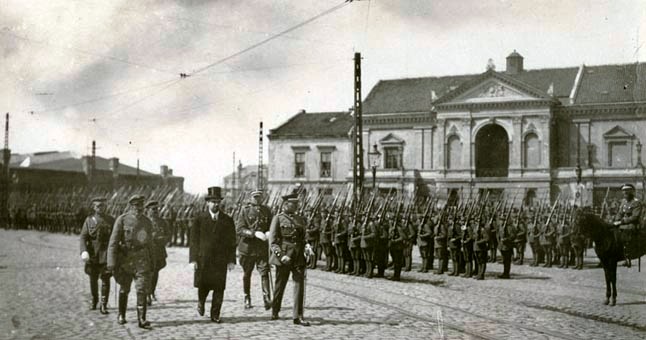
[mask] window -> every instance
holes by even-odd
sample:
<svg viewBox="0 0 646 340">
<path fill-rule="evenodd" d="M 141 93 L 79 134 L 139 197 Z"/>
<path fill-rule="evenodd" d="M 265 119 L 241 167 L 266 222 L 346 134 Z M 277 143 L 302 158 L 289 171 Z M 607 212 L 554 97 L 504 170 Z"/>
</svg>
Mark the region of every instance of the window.
<svg viewBox="0 0 646 340">
<path fill-rule="evenodd" d="M 447 169 L 455 169 L 461 167 L 461 145 L 459 137 L 456 135 L 452 135 L 454 136 L 449 137 L 447 144 L 448 148 L 447 161 Z"/>
<path fill-rule="evenodd" d="M 384 167 L 386 169 L 401 169 L 401 159 L 402 153 L 400 147 L 394 146 L 383 147 L 385 156 L 384 157 L 384 162 L 385 160 Z"/>
<path fill-rule="evenodd" d="M 524 168 L 535 168 L 540 166 L 540 148 L 538 136 L 534 133 L 528 133 L 525 138 L 525 143 Z"/>
<path fill-rule="evenodd" d="M 628 145 L 626 141 L 617 141 L 615 142 L 609 142 L 608 145 L 609 154 L 608 159 L 610 167 L 616 167 L 620 168 L 629 167 L 631 163 L 629 149 Z"/>
<path fill-rule="evenodd" d="M 320 177 L 331 177 L 331 152 L 321 152 L 320 155 Z"/>
<path fill-rule="evenodd" d="M 297 177 L 304 177 L 305 175 L 305 153 L 303 152 L 296 152 L 295 155 L 295 169 L 294 176 Z"/>
</svg>

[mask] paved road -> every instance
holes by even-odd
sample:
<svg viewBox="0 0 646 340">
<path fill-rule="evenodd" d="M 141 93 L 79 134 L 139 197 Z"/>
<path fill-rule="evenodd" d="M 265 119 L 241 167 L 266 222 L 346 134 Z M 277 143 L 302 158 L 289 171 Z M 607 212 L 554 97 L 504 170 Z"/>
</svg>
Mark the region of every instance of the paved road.
<svg viewBox="0 0 646 340">
<path fill-rule="evenodd" d="M 503 270 L 499 264 L 488 265 L 487 279 L 483 281 L 414 272 L 404 273 L 402 282 L 346 276 L 315 270 L 309 270 L 305 314 L 313 326 L 308 328 L 291 324 L 291 282 L 287 287 L 280 321 L 269 321 L 270 313 L 261 308 L 261 291 L 256 272 L 252 282 L 252 298 L 257 307 L 246 311 L 242 305 L 241 270 L 239 266 L 229 274 L 222 315 L 224 323 L 215 325 L 196 313 L 196 291 L 192 286 L 192 272 L 187 265 L 187 248 L 169 248 L 168 266 L 161 272 L 157 296 L 159 300 L 148 312 L 154 330 L 142 330 L 137 327 L 133 293 L 127 315 L 128 323 L 122 326 L 116 323 L 116 305 L 112 291 L 110 301 L 110 315 L 104 316 L 95 311 L 88 311 L 89 287 L 78 256 L 78 237 L 27 231 L 0 231 L 0 339 L 92 339 L 112 338 L 135 339 L 392 339 L 646 339 L 646 273 L 638 273 L 636 268 L 620 268 L 618 275 L 618 306 L 612 307 L 603 305 L 605 290 L 602 270 L 595 268 L 594 250 L 588 250 L 587 269 L 580 271 L 526 266 L 512 266 L 512 280 L 494 279 Z"/>
</svg>

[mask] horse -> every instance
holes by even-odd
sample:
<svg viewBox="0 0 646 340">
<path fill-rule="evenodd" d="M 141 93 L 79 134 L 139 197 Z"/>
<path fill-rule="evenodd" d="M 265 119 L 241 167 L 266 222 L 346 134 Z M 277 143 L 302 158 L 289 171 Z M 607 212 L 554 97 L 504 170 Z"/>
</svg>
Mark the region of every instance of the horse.
<svg viewBox="0 0 646 340">
<path fill-rule="evenodd" d="M 581 233 L 594 241 L 594 249 L 603 267 L 606 281 L 606 298 L 603 304 L 608 305 L 615 306 L 617 293 L 616 283 L 617 271 L 617 263 L 622 260 L 627 259 L 635 259 L 640 257 L 646 253 L 646 245 L 643 241 L 644 235 L 643 231 L 636 239 L 630 241 L 631 248 L 631 252 L 624 252 L 624 243 L 617 234 L 617 229 L 614 225 L 604 221 L 588 209 L 585 208 L 576 210 L 573 226 L 573 233 Z"/>
</svg>

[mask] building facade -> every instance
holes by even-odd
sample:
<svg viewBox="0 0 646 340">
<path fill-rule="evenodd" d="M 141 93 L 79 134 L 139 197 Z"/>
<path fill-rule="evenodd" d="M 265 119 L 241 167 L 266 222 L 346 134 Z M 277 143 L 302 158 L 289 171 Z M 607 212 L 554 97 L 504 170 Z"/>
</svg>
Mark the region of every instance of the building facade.
<svg viewBox="0 0 646 340">
<path fill-rule="evenodd" d="M 258 165 L 251 165 L 243 166 L 239 164 L 237 171 L 224 177 L 223 182 L 223 196 L 233 200 L 241 193 L 247 193 L 259 189 L 266 189 L 267 170 L 267 166 L 263 164 L 261 176 L 263 185 L 260 188 L 259 184 L 259 169 Z"/>
<path fill-rule="evenodd" d="M 392 188 L 408 192 L 420 190 L 446 197 L 456 195 L 464 198 L 486 192 L 528 202 L 538 199 L 568 199 L 583 205 L 599 203 L 610 187 L 611 196 L 620 195 L 619 186 L 626 182 L 635 183 L 638 190 L 644 190 L 643 143 L 646 138 L 646 66 L 642 63 L 529 70 L 524 69 L 524 58 L 515 51 L 507 57 L 505 71 L 496 71 L 491 63 L 482 74 L 383 80 L 378 82 L 365 99 L 363 105 L 363 139 L 366 165 L 369 153 L 375 146 L 382 155 L 375 176 L 380 189 Z M 291 178 L 293 162 L 277 166 L 270 174 L 283 174 L 281 178 Z M 293 144 L 308 144 L 293 137 L 280 141 L 290 147 L 272 150 L 288 154 Z M 350 169 L 352 156 L 351 139 L 344 139 L 348 154 L 344 157 Z M 350 184 L 352 174 L 349 170 L 345 179 Z M 312 159 L 307 165 L 316 167 Z"/>
</svg>

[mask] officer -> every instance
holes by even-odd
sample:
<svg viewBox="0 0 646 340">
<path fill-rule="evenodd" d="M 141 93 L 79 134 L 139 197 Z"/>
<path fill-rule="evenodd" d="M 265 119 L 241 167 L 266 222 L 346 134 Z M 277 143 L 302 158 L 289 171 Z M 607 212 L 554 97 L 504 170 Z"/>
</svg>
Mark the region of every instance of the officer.
<svg viewBox="0 0 646 340">
<path fill-rule="evenodd" d="M 618 211 L 614 218 L 614 226 L 618 227 L 615 236 L 617 239 L 623 242 L 624 246 L 624 252 L 626 253 L 627 248 L 626 248 L 640 227 L 640 221 L 642 209 L 641 203 L 635 196 L 635 187 L 631 184 L 624 184 L 621 188 L 624 197 L 620 204 Z M 630 267 L 631 265 L 630 258 L 626 255 L 626 266 Z"/>
<path fill-rule="evenodd" d="M 101 197 L 92 199 L 92 204 L 93 214 L 86 218 L 81 229 L 80 240 L 80 246 L 81 258 L 85 263 L 85 273 L 89 276 L 92 298 L 91 309 L 95 310 L 99 300 L 98 295 L 98 279 L 101 278 L 101 303 L 100 310 L 101 314 L 108 314 L 107 305 L 110 289 L 110 283 L 111 273 L 106 269 L 108 245 L 114 222 L 114 218 L 105 213 L 106 205 L 106 199 Z"/>
<path fill-rule="evenodd" d="M 151 329 L 150 324 L 146 318 L 147 305 L 146 301 L 153 267 L 152 255 L 153 239 L 153 228 L 152 223 L 144 214 L 144 197 L 140 195 L 134 195 L 129 200 L 129 207 L 127 211 L 116 219 L 109 243 L 107 264 L 109 270 L 113 271 L 115 279 L 120 285 L 118 309 L 119 309 L 118 324 L 126 324 L 125 319 L 128 297 L 133 279 L 135 281 L 138 324 L 140 328 Z"/>
<path fill-rule="evenodd" d="M 152 305 L 152 300 L 157 300 L 156 297 L 155 292 L 159 276 L 159 271 L 165 267 L 167 263 L 166 262 L 167 253 L 165 248 L 171 237 L 170 232 L 170 228 L 166 221 L 160 217 L 159 210 L 159 203 L 156 201 L 149 201 L 146 205 L 146 216 L 152 221 L 153 232 L 152 236 L 153 240 L 152 253 L 153 268 L 152 269 L 150 289 L 148 297 L 148 305 Z"/>
<path fill-rule="evenodd" d="M 433 229 L 431 225 L 431 221 L 427 220 L 420 226 L 420 230 L 417 236 L 417 243 L 419 252 L 422 259 L 422 265 L 418 271 L 420 272 L 427 273 L 428 271 L 433 269 Z"/>
<path fill-rule="evenodd" d="M 293 324 L 307 326 L 311 324 L 303 319 L 303 310 L 305 287 L 306 256 L 312 256 L 313 252 L 310 245 L 306 243 L 305 234 L 306 222 L 303 217 L 297 214 L 298 202 L 298 195 L 294 193 L 281 197 L 285 203 L 282 212 L 273 218 L 270 227 L 269 241 L 270 253 L 270 263 L 276 265 L 276 275 L 272 306 L 272 320 L 278 320 L 284 291 L 291 272 L 294 283 Z"/>
<path fill-rule="evenodd" d="M 433 237 L 435 251 L 435 255 L 438 259 L 438 267 L 434 274 L 442 275 L 441 274 L 448 270 L 448 258 L 449 256 L 447 250 L 447 230 L 446 226 L 443 222 L 443 219 L 440 217 L 435 224 L 434 231 L 434 239 Z"/>
<path fill-rule="evenodd" d="M 502 223 L 498 230 L 498 246 L 500 250 L 503 260 L 503 273 L 497 276 L 498 278 L 505 279 L 510 279 L 510 270 L 514 246 L 513 242 L 517 231 L 516 230 L 511 223 L 507 220 Z"/>
<path fill-rule="evenodd" d="M 272 216 L 270 209 L 266 206 L 262 204 L 263 198 L 263 192 L 259 190 L 251 192 L 251 201 L 242 210 L 237 219 L 236 226 L 236 232 L 239 237 L 238 250 L 240 257 L 240 264 L 243 270 L 243 280 L 244 302 L 245 309 L 252 308 L 250 294 L 251 278 L 254 267 L 256 268 L 261 278 L 264 305 L 266 309 L 271 308 L 268 255 L 267 233 L 269 229 Z"/>
</svg>

